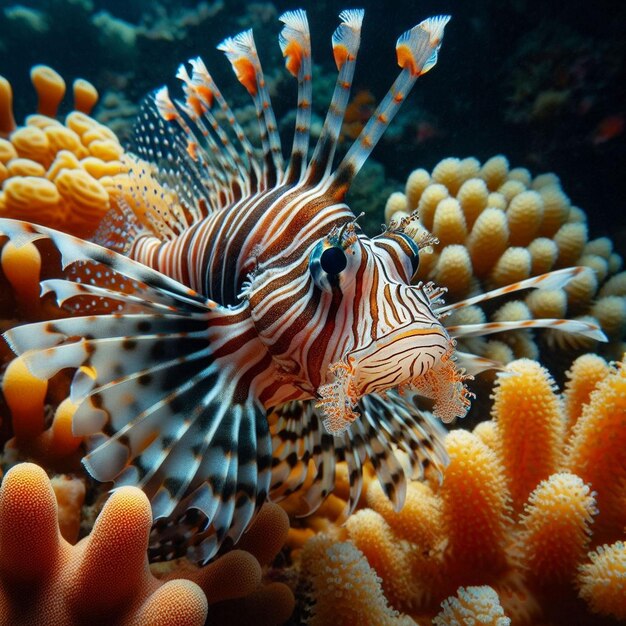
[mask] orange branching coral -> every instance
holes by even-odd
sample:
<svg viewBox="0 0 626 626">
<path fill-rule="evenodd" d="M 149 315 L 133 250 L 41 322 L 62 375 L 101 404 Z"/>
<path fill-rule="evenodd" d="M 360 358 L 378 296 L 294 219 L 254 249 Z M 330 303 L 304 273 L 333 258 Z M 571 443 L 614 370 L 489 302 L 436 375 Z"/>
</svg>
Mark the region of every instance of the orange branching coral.
<svg viewBox="0 0 626 626">
<path fill-rule="evenodd" d="M 609 375 L 610 371 L 608 363 L 598 355 L 592 354 L 585 354 L 575 361 L 567 374 L 568 378 L 564 394 L 564 408 L 566 419 L 566 424 L 568 431 L 576 423 L 580 416 L 583 406 L 587 404 L 591 393 L 599 383 Z"/>
<path fill-rule="evenodd" d="M 568 375 L 568 413 L 579 416 L 569 435 L 564 427 L 563 397 L 557 394 L 547 370 L 526 359 L 512 362 L 498 377 L 492 420 L 480 424 L 473 433 L 458 429 L 449 434 L 445 443 L 450 460 L 441 484 L 429 477 L 426 484 L 409 483 L 406 510 L 395 513 L 375 482 L 368 487 L 365 507 L 352 516 L 342 530 L 327 534 L 349 540 L 368 560 L 390 605 L 422 623 L 436 615 L 438 603 L 455 593 L 459 586 L 489 585 L 500 599 L 495 619 L 506 616 L 514 624 L 597 624 L 593 611 L 623 617 L 626 611 L 623 574 L 626 555 L 623 548 L 626 429 L 626 392 L 622 365 L 612 367 L 606 377 L 597 376 L 594 391 L 577 379 L 586 371 L 600 372 L 607 366 L 584 355 L 575 361 Z M 445 605 L 448 610 L 437 618 L 442 625 L 462 615 L 472 616 L 467 589 Z M 607 538 L 623 540 L 587 555 L 587 551 Z M 489 613 L 480 613 L 489 624 Z"/>
<path fill-rule="evenodd" d="M 596 533 L 604 540 L 620 539 L 622 531 L 626 525 L 626 508 L 623 504 L 626 500 L 626 370 L 621 362 L 612 368 L 608 376 L 599 382 L 582 409 L 581 416 L 573 427 L 565 461 L 565 467 L 579 475 L 585 482 L 589 482 L 596 492 L 599 511 Z"/>
<path fill-rule="evenodd" d="M 471 577 L 478 573 L 481 580 L 485 571 L 500 573 L 505 565 L 505 548 L 510 512 L 503 471 L 495 454 L 472 433 L 460 430 L 448 434 L 446 448 L 450 456 L 450 463 L 446 471 L 440 494 L 442 500 L 444 520 L 448 542 L 447 559 L 453 563 L 451 570 L 455 575 L 455 585 L 465 581 L 472 582 Z"/>
<path fill-rule="evenodd" d="M 463 624 L 498 626 L 507 626 L 511 625 L 511 620 L 505 616 L 497 594 L 493 589 L 488 586 L 459 588 L 457 596 L 446 599 L 442 604 L 443 609 L 433 620 L 433 626 L 459 626 Z"/>
<path fill-rule="evenodd" d="M 581 567 L 578 579 L 580 587 L 580 596 L 586 600 L 593 611 L 613 616 L 622 620 L 626 620 L 626 542 L 619 541 L 609 546 L 601 546 L 594 552 L 590 554 L 590 561 Z"/>
<path fill-rule="evenodd" d="M 276 618 L 271 621 L 255 620 L 263 624 L 278 623 L 293 606 L 293 596 L 283 584 L 260 587 L 261 566 L 253 554 L 242 550 L 233 550 L 204 568 L 182 567 L 162 579 L 155 578 L 149 570 L 146 551 L 152 520 L 150 505 L 145 495 L 137 488 L 127 487 L 116 490 L 105 504 L 90 535 L 73 546 L 61 536 L 57 518 L 57 504 L 53 488 L 44 471 L 38 465 L 23 463 L 9 470 L 0 489 L 0 624 L 15 626 L 22 624 L 142 624 L 183 625 L 204 624 L 208 614 L 210 624 L 221 623 L 219 615 L 232 599 L 248 596 L 253 606 Z M 286 518 L 277 507 L 270 505 L 250 530 L 249 549 L 257 548 L 260 556 L 271 556 L 277 541 L 270 541 L 271 549 L 261 545 L 261 537 L 272 537 L 273 525 L 279 524 L 278 541 L 286 535 Z M 243 610 L 250 620 L 250 611 L 246 611 L 247 597 L 243 602 Z M 278 604 L 278 612 L 270 612 Z"/>
<path fill-rule="evenodd" d="M 75 110 L 67 116 L 64 123 L 59 122 L 55 116 L 65 93 L 65 81 L 50 67 L 38 65 L 31 70 L 31 78 L 38 96 L 38 113 L 27 117 L 24 125 L 16 128 L 11 109 L 10 85 L 4 78 L 0 82 L 0 134 L 7 138 L 0 140 L 0 215 L 40 223 L 83 237 L 91 236 L 102 218 L 117 202 L 119 197 L 118 184 L 126 178 L 128 166 L 121 161 L 124 151 L 114 133 L 87 115 L 97 100 L 97 90 L 85 80 L 76 81 L 73 88 Z M 3 269 L 7 272 L 3 257 Z"/>
<path fill-rule="evenodd" d="M 534 361 L 527 359 L 520 359 L 509 364 L 505 373 L 498 376 L 494 394 L 493 416 L 498 425 L 500 455 L 515 509 L 519 511 L 536 485 L 557 470 L 561 460 L 563 436 L 563 419 L 561 403 L 555 391 L 555 386 L 547 370 Z"/>
<path fill-rule="evenodd" d="M 447 158 L 438 163 L 431 173 L 421 168 L 409 174 L 404 192 L 393 192 L 385 208 L 386 222 L 398 221 L 416 210 L 420 221 L 414 237 L 421 239 L 426 234 L 434 234 L 438 239 L 429 252 L 424 249 L 416 278 L 423 281 L 431 280 L 448 289 L 448 300 L 454 301 L 555 269 L 576 265 L 588 266 L 595 271 L 581 274 L 564 289 L 526 294 L 525 298 L 530 318 L 556 318 L 564 316 L 595 317 L 610 338 L 608 353 L 614 358 L 621 357 L 626 329 L 626 272 L 620 272 L 623 259 L 613 251 L 612 241 L 605 237 L 589 241 L 585 213 L 571 204 L 554 174 L 533 177 L 527 169 L 511 168 L 506 158 L 500 154 L 481 164 L 474 158 Z M 590 342 L 551 329 L 544 335 L 547 342 L 562 347 L 590 347 Z M 501 336 L 513 349 L 509 359 L 529 356 L 527 345 L 531 338 L 519 343 L 514 337 L 521 331 L 509 331 Z M 473 339 L 471 348 L 488 357 L 488 342 Z"/>
<path fill-rule="evenodd" d="M 309 540 L 305 546 L 301 559 L 301 569 L 304 585 L 308 586 L 311 605 L 310 616 L 307 622 L 310 626 L 325 626 L 332 623 L 338 626 L 367 626 L 374 624 L 381 626 L 413 626 L 417 624 L 409 617 L 401 614 L 389 607 L 381 588 L 380 579 L 369 565 L 363 554 L 350 542 L 338 542 L 325 535 L 318 535 Z"/>
<path fill-rule="evenodd" d="M 577 567 L 583 560 L 587 552 L 590 536 L 590 528 L 593 516 L 597 513 L 594 498 L 589 487 L 578 476 L 565 472 L 552 474 L 547 480 L 541 482 L 531 494 L 520 521 L 520 529 L 516 536 L 522 568 L 532 573 L 534 581 L 542 585 L 548 585 L 574 582 Z"/>
</svg>

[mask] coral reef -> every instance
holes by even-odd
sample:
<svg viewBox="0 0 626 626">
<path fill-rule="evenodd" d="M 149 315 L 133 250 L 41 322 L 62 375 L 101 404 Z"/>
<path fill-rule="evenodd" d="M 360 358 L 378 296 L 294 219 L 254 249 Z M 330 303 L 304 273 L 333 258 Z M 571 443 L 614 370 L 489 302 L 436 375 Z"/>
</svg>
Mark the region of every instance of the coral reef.
<svg viewBox="0 0 626 626">
<path fill-rule="evenodd" d="M 619 358 L 623 352 L 626 333 L 626 272 L 620 271 L 623 263 L 608 237 L 588 241 L 587 217 L 580 208 L 572 206 L 555 174 L 544 174 L 534 177 L 524 168 L 510 168 L 508 160 L 502 155 L 493 157 L 482 164 L 473 158 L 447 158 L 438 163 L 430 173 L 423 169 L 414 170 L 407 179 L 404 192 L 395 192 L 389 196 L 385 210 L 385 221 L 398 220 L 417 210 L 419 219 L 415 234 L 420 240 L 428 232 L 438 239 L 429 253 L 424 253 L 415 279 L 434 282 L 447 287 L 449 301 L 453 302 L 548 271 L 574 265 L 587 266 L 595 271 L 582 273 L 562 290 L 533 291 L 515 305 L 509 302 L 496 309 L 475 307 L 451 316 L 450 323 L 455 324 L 459 315 L 474 316 L 476 323 L 489 319 L 495 321 L 519 321 L 532 318 L 559 318 L 564 316 L 597 321 L 611 340 L 607 347 L 599 347 L 556 330 L 543 332 L 539 345 L 527 329 L 500 334 L 499 341 L 472 338 L 471 350 L 491 358 L 538 358 L 540 347 L 557 348 L 561 351 L 599 349 L 612 358 Z M 501 349 L 503 341 L 510 349 L 510 353 Z"/>
<path fill-rule="evenodd" d="M 242 623 L 277 624 L 285 621 L 293 609 L 293 597 L 287 587 L 279 583 L 261 584 L 261 564 L 272 560 L 285 538 L 288 524 L 285 514 L 274 505 L 266 505 L 237 550 L 228 553 L 202 569 L 183 563 L 157 578 L 149 570 L 146 551 L 152 518 L 149 502 L 140 490 L 130 487 L 117 489 L 107 501 L 97 519 L 90 535 L 73 546 L 60 535 L 55 492 L 43 469 L 36 465 L 26 463 L 14 466 L 5 476 L 0 491 L 0 623 L 13 626 L 24 624 L 133 624 L 192 625 L 211 624 L 237 624 Z"/>
<path fill-rule="evenodd" d="M 74 82 L 74 111 L 68 114 L 63 124 L 55 117 L 66 90 L 65 80 L 48 66 L 34 66 L 31 72 L 31 79 L 38 96 L 38 113 L 27 117 L 24 126 L 16 126 L 13 119 L 11 86 L 4 78 L 0 82 L 5 86 L 0 92 L 0 128 L 7 139 L 0 138 L 0 215 L 31 221 L 63 230 L 81 237 L 90 237 L 105 214 L 117 203 L 118 193 L 117 186 L 127 173 L 127 166 L 122 162 L 123 150 L 115 133 L 88 115 L 99 96 L 92 84 L 80 79 Z"/>
<path fill-rule="evenodd" d="M 497 378 L 492 419 L 479 425 L 473 432 L 454 430 L 445 439 L 450 461 L 441 484 L 430 476 L 426 483 L 409 483 L 406 506 L 395 513 L 376 482 L 369 483 L 365 505 L 341 527 L 330 525 L 293 554 L 300 567 L 302 586 L 320 584 L 316 577 L 322 571 L 329 581 L 339 555 L 323 545 L 332 538 L 359 568 L 359 578 L 371 580 L 366 603 L 387 611 L 401 611 L 392 619 L 411 618 L 420 624 L 430 623 L 442 601 L 444 609 L 434 624 L 465 623 L 464 616 L 478 620 L 471 623 L 522 624 L 609 624 L 601 615 L 622 618 L 626 615 L 624 532 L 626 524 L 623 503 L 626 468 L 623 452 L 626 447 L 625 370 L 621 364 L 610 366 L 598 356 L 586 355 L 576 360 L 568 373 L 567 391 L 559 395 L 547 370 L 529 359 L 515 360 Z M 350 613 L 341 602 L 353 602 L 349 576 L 337 575 L 335 592 L 316 594 L 311 616 L 333 611 L 338 621 Z M 595 384 L 584 385 L 589 370 L 597 372 Z M 309 555 L 315 555 L 315 574 L 308 573 Z M 371 572 L 364 571 L 362 558 L 367 559 Z M 490 586 L 470 591 L 467 586 Z"/>
</svg>

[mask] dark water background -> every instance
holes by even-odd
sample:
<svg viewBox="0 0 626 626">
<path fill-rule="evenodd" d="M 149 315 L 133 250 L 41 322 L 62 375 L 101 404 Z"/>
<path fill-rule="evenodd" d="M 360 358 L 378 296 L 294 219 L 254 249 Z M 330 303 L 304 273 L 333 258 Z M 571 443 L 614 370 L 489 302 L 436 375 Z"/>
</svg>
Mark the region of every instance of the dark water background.
<svg viewBox="0 0 626 626">
<path fill-rule="evenodd" d="M 50 25 L 45 33 L 27 35 L 8 23 L 0 12 L 0 73 L 14 84 L 17 120 L 34 110 L 34 100 L 27 73 L 34 63 L 48 63 L 69 80 L 79 76 L 91 80 L 101 92 L 113 85 L 135 103 L 150 89 L 172 80 L 179 62 L 201 54 L 226 94 L 234 93 L 235 102 L 243 101 L 241 92 L 216 44 L 254 22 L 255 34 L 266 74 L 281 62 L 276 36 L 281 26 L 276 18 L 284 9 L 307 8 L 312 35 L 313 59 L 331 73 L 333 66 L 329 40 L 341 9 L 362 6 L 366 11 L 353 94 L 366 89 L 380 99 L 397 74 L 394 47 L 397 35 L 429 15 L 451 13 L 437 68 L 421 78 L 403 112 L 411 117 L 397 140 L 381 142 L 373 157 L 385 165 L 387 178 L 402 182 L 415 166 L 430 169 L 445 156 L 474 156 L 482 161 L 496 153 L 506 154 L 512 167 L 527 166 L 533 174 L 549 171 L 557 173 L 573 203 L 587 211 L 593 236 L 610 234 L 622 254 L 626 254 L 626 133 L 623 128 L 626 111 L 626 3 L 604 0 L 593 2 L 553 0 L 474 0 L 368 1 L 355 4 L 345 1 L 251 3 L 238 0 L 227 0 L 213 19 L 187 27 L 182 37 L 154 36 L 138 38 L 132 50 L 102 42 L 102 35 L 88 20 L 100 9 L 133 24 L 143 23 L 155 30 L 167 28 L 167 21 L 157 19 L 198 4 L 193 2 L 94 0 L 89 8 L 75 0 L 25 0 L 20 4 L 43 11 Z M 279 117 L 295 105 L 295 85 L 287 82 L 289 87 L 274 104 Z M 1 0 L 0 11 L 13 3 Z"/>
</svg>

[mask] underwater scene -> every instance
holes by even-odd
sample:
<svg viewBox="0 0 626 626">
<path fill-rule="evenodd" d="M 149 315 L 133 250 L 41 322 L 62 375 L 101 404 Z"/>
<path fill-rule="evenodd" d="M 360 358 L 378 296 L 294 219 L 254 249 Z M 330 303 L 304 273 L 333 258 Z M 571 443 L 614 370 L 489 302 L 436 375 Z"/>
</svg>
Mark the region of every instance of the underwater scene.
<svg viewBox="0 0 626 626">
<path fill-rule="evenodd" d="M 160 0 L 1 0 L 0 25 L 0 626 L 158 625 L 163 626 L 340 626 L 609 625 L 626 623 L 626 211 L 626 4 L 518 0 L 328 1 Z"/>
</svg>

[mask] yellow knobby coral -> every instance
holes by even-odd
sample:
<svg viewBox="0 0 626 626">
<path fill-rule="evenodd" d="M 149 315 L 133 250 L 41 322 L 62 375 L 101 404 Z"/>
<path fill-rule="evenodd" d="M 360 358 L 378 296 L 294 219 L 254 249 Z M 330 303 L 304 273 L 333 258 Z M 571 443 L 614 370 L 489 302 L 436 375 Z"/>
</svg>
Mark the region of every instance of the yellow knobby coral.
<svg viewBox="0 0 626 626">
<path fill-rule="evenodd" d="M 97 100 L 97 90 L 84 79 L 74 82 L 75 110 L 66 117 L 64 125 L 55 118 L 59 105 L 65 93 L 65 82 L 53 69 L 42 65 L 32 68 L 31 78 L 38 95 L 38 113 L 27 117 L 24 126 L 16 127 L 11 112 L 11 99 L 7 95 L 8 83 L 3 78 L 0 84 L 6 86 L 4 95 L 0 92 L 0 130 L 8 138 L 0 140 L 0 176 L 4 183 L 0 195 L 0 215 L 34 222 L 60 229 L 82 237 L 91 237 L 106 213 L 117 204 L 119 197 L 117 186 L 127 177 L 127 166 L 120 161 L 124 151 L 114 133 L 86 115 Z"/>
</svg>

